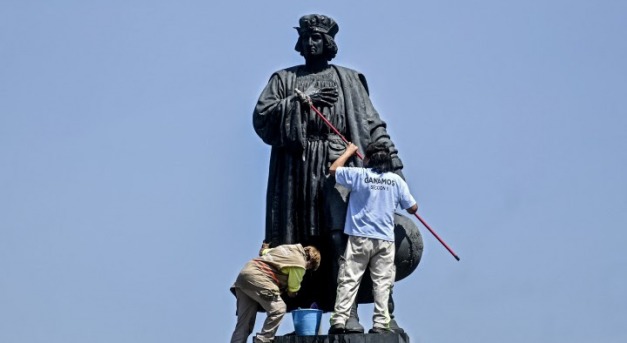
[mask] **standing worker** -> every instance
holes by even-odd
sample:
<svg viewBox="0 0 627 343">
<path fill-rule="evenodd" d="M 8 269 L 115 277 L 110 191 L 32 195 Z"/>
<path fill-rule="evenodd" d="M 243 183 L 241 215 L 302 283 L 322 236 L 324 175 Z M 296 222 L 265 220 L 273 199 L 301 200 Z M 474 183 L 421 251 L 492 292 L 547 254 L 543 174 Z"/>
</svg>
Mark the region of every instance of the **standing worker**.
<svg viewBox="0 0 627 343">
<path fill-rule="evenodd" d="M 350 195 L 344 230 L 349 237 L 344 254 L 341 258 L 338 280 L 337 295 L 334 307 L 334 312 L 330 319 L 331 325 L 329 334 L 345 333 L 349 314 L 365 270 L 369 268 L 373 286 L 374 307 L 372 333 L 380 333 L 391 332 L 388 301 L 395 278 L 396 269 L 394 264 L 395 252 L 394 223 L 394 212 L 399 206 L 411 214 L 416 213 L 418 208 L 415 200 L 409 191 L 409 187 L 401 177 L 393 172 L 392 156 L 388 147 L 381 143 L 372 143 L 366 148 L 364 162 L 365 167 L 344 167 L 345 163 L 359 150 L 355 144 L 349 143 L 345 151 L 331 166 L 329 172 L 335 176 L 336 182 L 350 190 Z"/>
<path fill-rule="evenodd" d="M 255 258 L 248 262 L 240 272 L 231 290 L 237 298 L 237 323 L 231 339 L 231 343 L 245 343 L 252 332 L 255 324 L 256 315 L 259 305 L 267 312 L 267 317 L 262 328 L 261 332 L 257 333 L 253 339 L 253 343 L 265 343 L 272 342 L 281 321 L 287 310 L 286 305 L 281 297 L 281 292 L 285 290 L 289 297 L 295 297 L 300 288 L 301 283 L 306 270 L 315 270 L 319 267 L 321 258 L 320 253 L 317 248 L 310 246 L 304 247 L 300 244 L 282 245 L 270 249 L 268 243 L 263 243 L 259 253 L 260 257 Z"/>
</svg>

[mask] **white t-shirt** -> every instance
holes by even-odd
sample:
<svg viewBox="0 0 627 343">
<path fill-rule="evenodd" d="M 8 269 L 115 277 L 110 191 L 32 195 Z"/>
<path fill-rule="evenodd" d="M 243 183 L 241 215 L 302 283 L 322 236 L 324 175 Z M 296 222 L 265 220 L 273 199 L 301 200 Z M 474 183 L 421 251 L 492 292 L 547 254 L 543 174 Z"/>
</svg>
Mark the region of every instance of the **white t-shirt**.
<svg viewBox="0 0 627 343">
<path fill-rule="evenodd" d="M 370 168 L 348 167 L 338 167 L 335 176 L 337 183 L 347 188 L 351 191 L 344 231 L 347 235 L 359 236 L 394 241 L 394 213 L 399 205 L 403 209 L 408 209 L 417 203 L 411 194 L 405 181 L 399 176 L 393 172 L 377 173 Z"/>
</svg>

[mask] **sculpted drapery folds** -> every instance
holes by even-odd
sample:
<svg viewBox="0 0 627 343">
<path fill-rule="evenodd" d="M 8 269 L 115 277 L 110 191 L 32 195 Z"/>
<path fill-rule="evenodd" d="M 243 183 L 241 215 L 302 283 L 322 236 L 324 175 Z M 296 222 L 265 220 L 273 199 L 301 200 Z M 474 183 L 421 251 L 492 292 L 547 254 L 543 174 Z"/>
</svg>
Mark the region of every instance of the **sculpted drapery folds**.
<svg viewBox="0 0 627 343">
<path fill-rule="evenodd" d="M 269 83 L 262 93 L 254 112 L 254 126 L 257 133 L 266 143 L 272 146 L 267 194 L 266 238 L 273 244 L 294 243 L 304 241 L 333 229 L 343 230 L 343 227 L 328 228 L 325 224 L 322 191 L 328 178 L 328 168 L 344 149 L 344 144 L 308 106 L 300 103 L 294 93 L 297 83 L 304 83 L 298 78 L 307 78 L 311 76 L 304 67 L 298 66 L 273 73 Z M 392 146 L 384 123 L 374 109 L 368 97 L 366 82 L 363 75 L 349 69 L 332 65 L 327 74 L 337 77 L 340 96 L 335 106 L 331 108 L 323 108 L 322 112 L 346 138 L 360 147 L 361 151 L 372 141 L 386 141 Z M 400 169 L 402 165 L 394 150 L 395 168 Z M 363 161 L 354 158 L 350 165 L 361 166 Z"/>
</svg>

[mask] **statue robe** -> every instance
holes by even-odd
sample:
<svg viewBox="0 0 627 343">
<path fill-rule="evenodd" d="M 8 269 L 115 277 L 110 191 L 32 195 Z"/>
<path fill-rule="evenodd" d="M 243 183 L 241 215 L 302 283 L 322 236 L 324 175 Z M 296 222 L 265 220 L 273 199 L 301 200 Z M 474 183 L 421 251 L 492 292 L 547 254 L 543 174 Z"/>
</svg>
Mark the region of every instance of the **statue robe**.
<svg viewBox="0 0 627 343">
<path fill-rule="evenodd" d="M 344 149 L 344 142 L 325 125 L 307 105 L 301 103 L 295 93 L 297 85 L 303 86 L 303 78 L 312 76 L 303 65 L 274 72 L 260 96 L 253 113 L 253 126 L 260 138 L 272 147 L 269 168 L 266 203 L 265 239 L 271 246 L 300 243 L 304 245 L 312 244 L 317 246 L 322 254 L 322 266 L 316 274 L 329 281 L 331 285 L 335 285 L 334 276 L 321 274 L 330 274 L 330 253 L 325 240 L 333 229 L 343 231 L 346 211 L 347 192 L 336 187 L 334 178 L 328 175 L 328 168 Z M 362 153 L 371 142 L 384 141 L 390 148 L 394 169 L 400 171 L 402 164 L 386 130 L 386 124 L 381 119 L 370 101 L 366 79 L 360 72 L 331 64 L 332 79 L 338 85 L 339 99 L 333 107 L 320 109 L 347 140 L 357 145 Z M 331 308 L 334 300 L 335 289 L 330 285 L 327 298 Z M 362 166 L 362 161 L 354 155 L 346 166 Z"/>
</svg>

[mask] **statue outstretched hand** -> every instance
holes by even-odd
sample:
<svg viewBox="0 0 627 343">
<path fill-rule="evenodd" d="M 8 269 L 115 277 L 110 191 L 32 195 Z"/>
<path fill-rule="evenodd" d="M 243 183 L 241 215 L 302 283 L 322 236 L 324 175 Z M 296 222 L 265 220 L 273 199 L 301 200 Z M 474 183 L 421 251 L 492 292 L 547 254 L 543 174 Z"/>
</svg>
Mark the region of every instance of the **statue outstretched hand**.
<svg viewBox="0 0 627 343">
<path fill-rule="evenodd" d="M 299 98 L 303 103 L 312 104 L 318 107 L 331 107 L 338 99 L 339 95 L 337 87 L 325 87 L 319 88 L 312 84 L 305 91 L 301 91 L 296 88 L 296 92 Z"/>
</svg>

